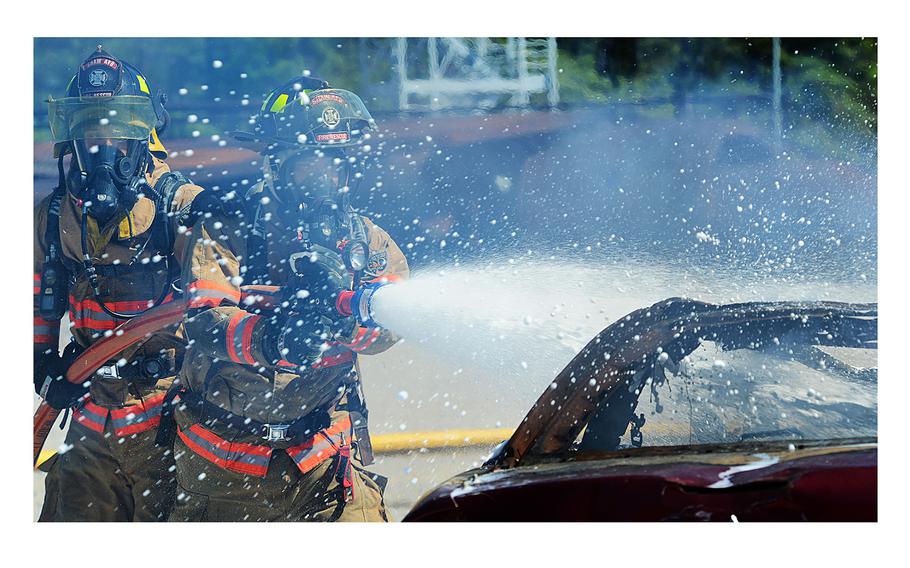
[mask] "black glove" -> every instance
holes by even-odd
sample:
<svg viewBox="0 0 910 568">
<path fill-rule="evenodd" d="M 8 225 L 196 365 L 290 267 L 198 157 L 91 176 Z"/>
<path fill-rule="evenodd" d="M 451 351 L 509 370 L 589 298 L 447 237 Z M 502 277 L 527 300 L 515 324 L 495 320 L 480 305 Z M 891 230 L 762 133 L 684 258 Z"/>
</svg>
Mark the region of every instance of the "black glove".
<svg viewBox="0 0 910 568">
<path fill-rule="evenodd" d="M 339 254 L 325 247 L 314 244 L 309 252 L 311 256 L 299 257 L 293 262 L 294 278 L 290 286 L 292 298 L 287 318 L 281 324 L 266 330 L 264 352 L 269 358 L 278 357 L 299 365 L 313 361 L 321 355 L 323 342 L 332 341 L 349 341 L 353 338 L 356 327 L 356 319 L 352 316 L 344 316 L 339 313 L 335 305 L 339 293 L 350 288 L 351 279 Z"/>
<path fill-rule="evenodd" d="M 206 214 L 217 215 L 224 213 L 224 204 L 220 197 L 220 193 L 216 191 L 208 190 L 203 191 L 196 195 L 190 205 L 177 212 L 176 218 L 177 224 L 189 227 L 193 226 L 199 219 L 205 217 Z"/>
<path fill-rule="evenodd" d="M 66 348 L 62 356 L 55 353 L 47 354 L 35 353 L 34 362 L 34 375 L 35 391 L 53 408 L 61 410 L 72 406 L 90 391 L 88 389 L 89 381 L 79 384 L 73 384 L 66 380 L 65 373 L 78 355 L 79 347 L 75 342 L 71 342 Z"/>
</svg>

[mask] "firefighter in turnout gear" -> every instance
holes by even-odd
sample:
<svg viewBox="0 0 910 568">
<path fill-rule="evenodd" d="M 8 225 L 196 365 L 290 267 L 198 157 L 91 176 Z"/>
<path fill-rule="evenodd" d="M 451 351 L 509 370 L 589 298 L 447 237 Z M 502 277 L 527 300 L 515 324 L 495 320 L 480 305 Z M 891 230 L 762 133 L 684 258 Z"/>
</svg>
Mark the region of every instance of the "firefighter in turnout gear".
<svg viewBox="0 0 910 568">
<path fill-rule="evenodd" d="M 185 342 L 180 329 L 162 330 L 110 358 L 86 383 L 73 385 L 64 379 L 65 371 L 79 353 L 124 322 L 154 306 L 173 301 L 180 291 L 179 268 L 185 239 L 180 228 L 202 214 L 203 190 L 166 165 L 167 152 L 157 136 L 169 123 L 162 93 L 152 93 L 149 82 L 138 69 L 99 48 L 79 66 L 62 99 L 49 99 L 49 118 L 59 175 L 59 186 L 36 206 L 34 260 L 34 376 L 36 392 L 50 405 L 71 417 L 65 448 L 41 468 L 48 471 L 41 521 L 165 521 L 176 497 L 172 449 L 156 446 L 155 437 L 164 398 L 183 357 Z M 71 335 L 62 355 L 58 353 L 61 318 L 68 313 Z"/>
<path fill-rule="evenodd" d="M 263 155 L 264 179 L 243 196 L 224 195 L 225 216 L 202 219 L 195 229 L 195 251 L 186 268 L 191 307 L 185 328 L 190 345 L 176 386 L 168 396 L 173 398 L 175 449 L 179 495 L 171 521 L 388 521 L 382 494 L 386 480 L 363 469 L 373 461 L 357 357 L 387 351 L 398 339 L 391 331 L 366 326 L 336 309 L 342 293 L 408 277 L 408 261 L 385 230 L 353 211 L 348 198 L 362 178 L 369 152 L 367 141 L 376 124 L 358 96 L 310 77 L 299 77 L 271 93 L 263 105 L 253 133 L 235 133 L 235 139 Z"/>
</svg>

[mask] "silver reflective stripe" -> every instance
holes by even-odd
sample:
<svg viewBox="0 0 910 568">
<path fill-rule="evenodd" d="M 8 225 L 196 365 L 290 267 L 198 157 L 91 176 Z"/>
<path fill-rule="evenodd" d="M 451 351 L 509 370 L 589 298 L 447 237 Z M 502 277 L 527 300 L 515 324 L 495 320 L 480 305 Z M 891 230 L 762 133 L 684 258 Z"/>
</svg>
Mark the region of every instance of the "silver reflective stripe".
<svg viewBox="0 0 910 568">
<path fill-rule="evenodd" d="M 123 418 L 113 418 L 112 422 L 116 430 L 128 426 L 145 422 L 160 415 L 162 410 L 162 405 L 159 404 L 143 412 L 129 414 Z"/>
<path fill-rule="evenodd" d="M 190 429 L 181 429 L 180 432 L 195 443 L 217 457 L 226 461 L 231 462 L 244 463 L 257 466 L 268 467 L 271 458 L 271 455 L 258 455 L 241 452 L 231 452 L 220 448 L 196 434 Z"/>
<path fill-rule="evenodd" d="M 33 335 L 52 335 L 52 333 L 57 333 L 59 330 L 59 326 L 55 326 L 51 327 L 51 326 L 42 325 L 40 326 L 34 326 L 33 331 Z"/>
<path fill-rule="evenodd" d="M 232 299 L 238 295 L 239 293 L 235 295 L 229 294 L 223 291 L 213 290 L 205 288 L 198 287 L 191 290 L 191 297 L 205 297 L 223 299 Z"/>
<path fill-rule="evenodd" d="M 341 443 L 341 436 L 331 439 L 331 440 L 321 432 L 317 434 L 319 441 L 313 444 L 311 448 L 302 451 L 292 457 L 292 458 L 298 466 L 303 462 L 320 452 L 325 452 L 332 449 Z M 335 455 L 333 450 L 330 454 Z"/>
<path fill-rule="evenodd" d="M 238 323 L 234 330 L 233 343 L 234 355 L 240 360 L 245 363 L 247 358 L 244 355 L 242 347 L 243 339 L 243 334 L 246 326 L 249 325 L 253 316 L 244 316 Z"/>
<path fill-rule="evenodd" d="M 111 316 L 105 312 L 100 312 L 92 310 L 86 307 L 75 311 L 71 305 L 70 311 L 76 316 L 75 319 L 88 319 L 96 321 L 122 321 L 119 319 Z M 127 315 L 133 315 L 133 312 L 121 312 Z"/>
<path fill-rule="evenodd" d="M 47 392 L 51 384 L 54 379 L 53 377 L 48 376 L 44 382 L 41 388 L 39 395 L 42 399 L 46 399 Z"/>
<path fill-rule="evenodd" d="M 85 418 L 94 423 L 103 426 L 107 417 L 106 415 L 102 416 L 90 410 L 85 407 L 77 410 L 80 416 Z"/>
</svg>

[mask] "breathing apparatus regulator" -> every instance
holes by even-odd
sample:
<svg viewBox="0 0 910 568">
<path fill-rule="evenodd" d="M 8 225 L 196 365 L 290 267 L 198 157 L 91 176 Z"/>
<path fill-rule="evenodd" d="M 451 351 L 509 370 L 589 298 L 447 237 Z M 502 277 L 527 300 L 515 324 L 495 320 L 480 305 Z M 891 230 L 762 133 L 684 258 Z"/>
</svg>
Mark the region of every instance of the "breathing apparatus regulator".
<svg viewBox="0 0 910 568">
<path fill-rule="evenodd" d="M 121 314 L 108 309 L 100 299 L 97 269 L 92 262 L 88 249 L 87 237 L 89 216 L 104 230 L 126 218 L 131 223 L 129 214 L 140 197 L 146 196 L 152 199 L 159 210 L 164 198 L 147 181 L 146 175 L 152 168 L 152 154 L 164 159 L 168 154 L 157 136 L 169 126 L 170 118 L 164 107 L 167 98 L 160 90 L 153 96 L 146 79 L 134 66 L 109 54 L 100 46 L 82 63 L 70 82 L 64 98 L 48 100 L 48 119 L 54 142 L 54 156 L 58 161 L 59 182 L 52 199 L 49 217 L 49 234 L 58 229 L 60 204 L 66 191 L 76 198 L 81 208 L 81 228 L 82 262 L 96 300 L 110 316 L 127 319 L 139 314 Z M 67 279 L 58 248 L 58 238 L 48 239 L 48 253 L 42 277 L 41 313 L 60 319 L 65 311 Z M 154 305 L 162 303 L 171 285 L 169 281 Z M 72 154 L 68 173 L 64 167 L 64 156 Z M 170 249 L 164 255 L 166 264 Z"/>
</svg>

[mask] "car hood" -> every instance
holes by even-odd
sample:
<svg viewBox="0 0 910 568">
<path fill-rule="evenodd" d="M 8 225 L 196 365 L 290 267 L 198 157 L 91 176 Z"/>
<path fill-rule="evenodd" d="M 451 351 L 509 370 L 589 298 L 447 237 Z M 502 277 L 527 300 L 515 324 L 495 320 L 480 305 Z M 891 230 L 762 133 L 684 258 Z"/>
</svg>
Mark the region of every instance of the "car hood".
<svg viewBox="0 0 910 568">
<path fill-rule="evenodd" d="M 744 496 L 749 490 L 760 489 L 764 496 L 738 505 L 738 510 L 749 511 L 758 502 L 785 499 L 801 493 L 814 494 L 830 490 L 830 477 L 839 478 L 849 484 L 857 481 L 874 491 L 877 462 L 877 442 L 874 437 L 850 440 L 785 442 L 757 442 L 717 445 L 636 448 L 614 452 L 593 452 L 561 458 L 548 458 L 516 468 L 495 470 L 475 469 L 452 478 L 424 496 L 406 516 L 405 521 L 449 520 L 459 508 L 467 515 L 481 507 L 490 515 L 490 504 L 511 492 L 539 495 L 539 490 L 563 494 L 566 504 L 578 499 L 564 489 L 597 486 L 626 489 L 618 501 L 628 500 L 639 508 L 634 513 L 627 509 L 613 520 L 659 520 L 667 517 L 658 517 L 646 503 L 651 498 L 657 497 L 667 502 L 672 501 L 672 492 L 697 493 L 706 508 L 694 516 L 711 515 L 711 495 L 729 496 L 738 493 Z M 574 503 L 574 507 L 583 507 L 585 503 Z M 843 487 L 836 491 L 844 495 Z M 839 472 L 853 472 L 845 476 Z"/>
</svg>

